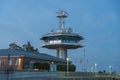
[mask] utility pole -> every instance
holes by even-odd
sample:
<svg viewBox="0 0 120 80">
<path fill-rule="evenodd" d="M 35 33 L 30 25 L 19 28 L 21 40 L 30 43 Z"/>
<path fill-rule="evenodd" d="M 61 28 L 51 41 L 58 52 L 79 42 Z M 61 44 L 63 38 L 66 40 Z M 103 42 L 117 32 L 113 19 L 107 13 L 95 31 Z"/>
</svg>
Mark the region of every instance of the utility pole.
<svg viewBox="0 0 120 80">
<path fill-rule="evenodd" d="M 86 59 L 85 55 L 86 57 L 85 53 L 85 49 L 84 48 L 83 58 L 84 62 L 83 60 L 83 72 L 86 72 Z"/>
</svg>

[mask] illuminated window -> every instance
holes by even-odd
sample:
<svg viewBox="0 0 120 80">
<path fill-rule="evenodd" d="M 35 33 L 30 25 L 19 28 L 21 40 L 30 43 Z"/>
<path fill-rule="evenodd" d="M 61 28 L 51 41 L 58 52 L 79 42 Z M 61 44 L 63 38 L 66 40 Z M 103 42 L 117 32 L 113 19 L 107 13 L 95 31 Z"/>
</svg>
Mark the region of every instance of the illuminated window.
<svg viewBox="0 0 120 80">
<path fill-rule="evenodd" d="M 50 44 L 54 43 L 52 42 L 54 41 L 50 41 Z"/>
<path fill-rule="evenodd" d="M 61 40 L 58 40 L 58 43 L 61 43 Z"/>
<path fill-rule="evenodd" d="M 20 67 L 21 63 L 21 58 L 19 58 L 18 60 L 18 64 Z"/>
<path fill-rule="evenodd" d="M 56 44 L 61 43 L 61 40 L 52 40 L 51 39 L 50 44 Z"/>
</svg>

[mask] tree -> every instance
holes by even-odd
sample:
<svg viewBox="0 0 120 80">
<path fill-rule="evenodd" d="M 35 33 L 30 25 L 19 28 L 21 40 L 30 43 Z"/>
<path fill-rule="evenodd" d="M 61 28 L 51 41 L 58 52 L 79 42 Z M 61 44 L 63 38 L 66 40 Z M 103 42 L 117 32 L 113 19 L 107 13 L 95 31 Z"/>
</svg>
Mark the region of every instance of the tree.
<svg viewBox="0 0 120 80">
<path fill-rule="evenodd" d="M 37 48 L 35 50 L 34 48 L 31 44 L 29 40 L 26 45 L 25 43 L 23 46 L 23 49 L 26 51 L 35 52 L 39 52 Z"/>
<path fill-rule="evenodd" d="M 23 46 L 23 49 L 26 51 L 33 51 L 33 45 L 32 47 L 30 41 L 28 41 L 26 45 L 25 43 Z"/>
<path fill-rule="evenodd" d="M 9 49 L 16 49 L 23 50 L 23 48 L 19 46 L 15 43 L 11 43 L 10 45 L 9 43 Z"/>
<path fill-rule="evenodd" d="M 9 44 L 9 49 L 14 49 L 27 51 L 31 52 L 35 52 L 39 53 L 38 48 L 33 49 L 35 48 L 31 45 L 30 41 L 29 41 L 21 47 L 19 46 L 15 43 L 13 43 Z"/>
</svg>

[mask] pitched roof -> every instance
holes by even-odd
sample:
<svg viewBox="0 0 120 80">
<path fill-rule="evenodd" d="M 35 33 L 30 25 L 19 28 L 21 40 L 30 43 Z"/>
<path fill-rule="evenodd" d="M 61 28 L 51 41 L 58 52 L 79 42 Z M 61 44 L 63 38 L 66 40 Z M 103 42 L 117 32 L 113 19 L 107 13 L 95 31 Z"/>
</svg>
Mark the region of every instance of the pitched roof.
<svg viewBox="0 0 120 80">
<path fill-rule="evenodd" d="M 22 50 L 8 49 L 0 49 L 0 56 L 9 56 L 7 55 L 14 56 L 22 56 L 26 57 L 39 59 L 44 60 L 46 60 L 58 62 L 65 62 L 65 60 L 52 56 L 44 53 L 30 52 Z"/>
</svg>

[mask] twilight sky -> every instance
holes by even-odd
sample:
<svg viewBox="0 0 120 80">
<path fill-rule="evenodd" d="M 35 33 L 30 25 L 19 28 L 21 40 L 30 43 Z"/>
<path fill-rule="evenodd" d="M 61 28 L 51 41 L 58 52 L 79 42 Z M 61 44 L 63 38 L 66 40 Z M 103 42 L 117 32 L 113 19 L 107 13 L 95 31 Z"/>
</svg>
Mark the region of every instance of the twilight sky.
<svg viewBox="0 0 120 80">
<path fill-rule="evenodd" d="M 97 63 L 97 70 L 104 70 L 109 71 L 109 67 L 107 66 L 111 65 L 114 71 L 120 72 L 120 8 L 120 0 L 0 0 L 0 49 L 3 49 L 8 48 L 8 45 L 13 42 L 21 46 L 27 42 L 27 41 L 31 41 L 31 43 L 34 47 L 39 48 L 40 53 L 47 53 L 47 54 L 55 56 L 56 51 L 54 50 L 50 50 L 41 48 L 41 44 L 44 42 L 39 40 L 41 36 L 47 33 L 50 33 L 51 30 L 54 29 L 58 28 L 58 20 L 56 17 L 56 12 L 62 10 L 63 10 L 69 13 L 69 17 L 66 20 L 66 28 L 71 27 L 73 30 L 73 32 L 77 33 L 85 38 L 81 43 L 86 47 L 75 50 L 70 50 L 68 51 L 70 60 L 77 66 L 77 71 L 79 71 L 83 68 L 81 68 L 82 64 L 80 64 L 80 58 L 82 58 L 83 60 L 84 48 L 85 50 L 86 59 L 88 59 L 88 70 L 91 71 L 91 68 L 94 67 L 94 63 Z"/>
</svg>

